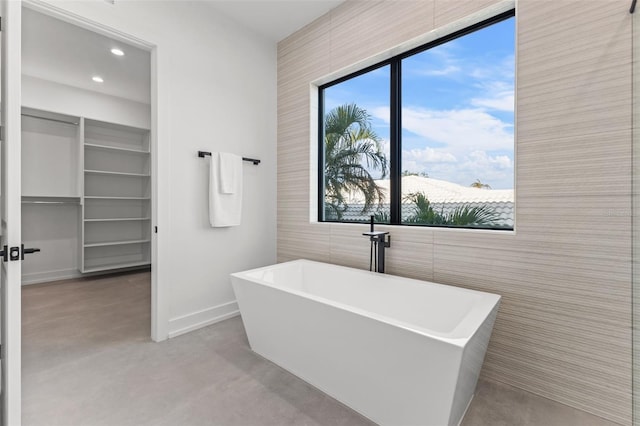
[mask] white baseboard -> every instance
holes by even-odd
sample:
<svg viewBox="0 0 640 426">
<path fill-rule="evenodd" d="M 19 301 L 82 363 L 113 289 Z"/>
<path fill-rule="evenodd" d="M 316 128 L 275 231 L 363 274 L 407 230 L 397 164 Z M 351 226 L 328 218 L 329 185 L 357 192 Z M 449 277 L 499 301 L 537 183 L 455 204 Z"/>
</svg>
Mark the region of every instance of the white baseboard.
<svg viewBox="0 0 640 426">
<path fill-rule="evenodd" d="M 63 280 L 82 277 L 83 276 L 78 269 L 63 269 L 65 270 L 50 271 L 34 273 L 28 273 L 22 275 L 22 285 L 27 285 L 40 283 L 54 281 Z"/>
<path fill-rule="evenodd" d="M 236 301 L 226 303 L 169 320 L 169 330 L 168 337 L 172 338 L 221 321 L 231 318 L 240 314 L 238 306 Z"/>
</svg>

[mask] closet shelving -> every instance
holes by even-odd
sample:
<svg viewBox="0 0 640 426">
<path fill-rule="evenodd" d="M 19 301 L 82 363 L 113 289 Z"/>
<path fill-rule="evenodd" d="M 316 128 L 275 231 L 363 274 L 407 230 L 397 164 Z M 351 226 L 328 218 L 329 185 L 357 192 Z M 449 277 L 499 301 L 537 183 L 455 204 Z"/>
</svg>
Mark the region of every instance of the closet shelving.
<svg viewBox="0 0 640 426">
<path fill-rule="evenodd" d="M 151 238 L 151 176 L 149 130 L 28 108 L 22 108 L 22 185 L 23 239 L 26 245 L 41 248 L 41 252 L 23 264 L 23 283 L 38 282 L 74 277 L 80 274 L 146 266 L 150 264 Z"/>
<path fill-rule="evenodd" d="M 82 272 L 92 272 L 146 265 L 150 263 L 151 227 L 150 218 L 150 193 L 151 189 L 149 135 L 147 130 L 110 124 L 94 120 L 84 119 L 84 197 L 82 232 Z"/>
<path fill-rule="evenodd" d="M 144 155 L 149 153 L 148 151 L 144 151 L 139 149 L 132 148 L 118 147 L 112 146 L 96 143 L 90 139 L 85 141 L 85 147 L 89 147 L 89 148 L 106 150 L 121 151 L 139 154 Z"/>
</svg>

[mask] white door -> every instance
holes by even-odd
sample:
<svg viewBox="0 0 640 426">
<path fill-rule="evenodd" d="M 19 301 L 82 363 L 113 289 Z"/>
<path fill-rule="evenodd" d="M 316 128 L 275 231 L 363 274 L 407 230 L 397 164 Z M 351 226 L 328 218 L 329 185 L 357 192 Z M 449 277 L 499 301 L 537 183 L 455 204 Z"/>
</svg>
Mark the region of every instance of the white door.
<svg viewBox="0 0 640 426">
<path fill-rule="evenodd" d="M 0 0 L 1 28 L 1 114 L 2 120 L 0 178 L 1 182 L 0 207 L 1 230 L 0 249 L 6 248 L 6 261 L 0 256 L 1 314 L 1 358 L 2 425 L 9 426 L 20 425 L 21 421 L 21 241 L 21 118 L 21 14 L 22 2 L 17 0 Z"/>
</svg>

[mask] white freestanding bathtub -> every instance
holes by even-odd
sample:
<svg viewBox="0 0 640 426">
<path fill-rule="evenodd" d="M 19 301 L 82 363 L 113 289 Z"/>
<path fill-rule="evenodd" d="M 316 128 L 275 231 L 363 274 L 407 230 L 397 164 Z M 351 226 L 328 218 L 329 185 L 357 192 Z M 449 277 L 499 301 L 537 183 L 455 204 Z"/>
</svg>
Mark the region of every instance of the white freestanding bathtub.
<svg viewBox="0 0 640 426">
<path fill-rule="evenodd" d="M 439 426 L 459 424 L 473 396 L 500 300 L 498 295 L 305 260 L 299 260 L 232 274 L 231 279 L 252 350 L 289 371 L 377 423 L 383 425 Z"/>
</svg>

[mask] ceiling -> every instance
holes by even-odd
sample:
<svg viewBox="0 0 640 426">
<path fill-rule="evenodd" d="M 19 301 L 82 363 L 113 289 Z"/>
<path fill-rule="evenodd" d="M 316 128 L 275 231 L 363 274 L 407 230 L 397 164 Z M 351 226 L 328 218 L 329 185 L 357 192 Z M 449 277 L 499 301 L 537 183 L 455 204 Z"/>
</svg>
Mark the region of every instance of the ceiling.
<svg viewBox="0 0 640 426">
<path fill-rule="evenodd" d="M 27 75 L 145 103 L 150 103 L 150 53 L 104 36 L 26 8 L 22 9 L 22 72 Z M 120 57 L 113 55 L 110 50 L 116 47 L 124 51 L 125 55 Z M 104 79 L 104 83 L 97 83 L 91 80 L 96 74 Z"/>
<path fill-rule="evenodd" d="M 144 103 L 150 103 L 150 53 L 27 8 L 22 9 L 22 74 Z M 279 41 L 336 7 L 343 0 L 204 0 L 216 13 L 223 14 L 254 32 L 274 42 Z M 109 52 L 114 46 L 124 51 L 126 55 L 119 57 Z M 91 78 L 98 75 L 104 79 L 104 83 L 95 83 Z"/>
<path fill-rule="evenodd" d="M 294 32 L 308 24 L 343 2 L 345 0 L 209 0 L 205 2 L 245 26 L 275 42 L 282 40 Z"/>
</svg>

